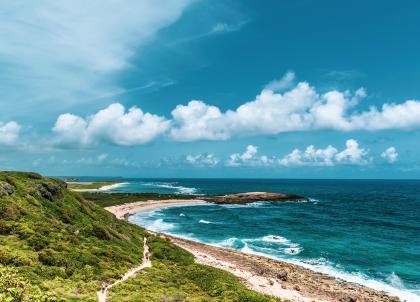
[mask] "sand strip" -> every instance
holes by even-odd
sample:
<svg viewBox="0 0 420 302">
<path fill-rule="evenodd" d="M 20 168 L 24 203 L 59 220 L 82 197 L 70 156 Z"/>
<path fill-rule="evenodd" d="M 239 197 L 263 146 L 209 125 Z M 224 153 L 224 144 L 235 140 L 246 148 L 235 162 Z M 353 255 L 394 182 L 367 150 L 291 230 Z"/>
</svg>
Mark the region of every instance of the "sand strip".
<svg viewBox="0 0 420 302">
<path fill-rule="evenodd" d="M 118 219 L 122 219 L 129 215 L 132 215 L 139 212 L 150 211 L 155 209 L 168 207 L 175 206 L 189 205 L 196 204 L 206 204 L 206 202 L 202 200 L 196 199 L 188 199 L 184 200 L 172 199 L 162 200 L 153 201 L 155 200 L 146 201 L 142 201 L 113 206 L 107 207 L 105 209 L 114 214 Z"/>
<path fill-rule="evenodd" d="M 72 191 L 81 192 L 102 192 L 107 191 L 118 188 L 119 187 L 128 184 L 127 182 L 120 182 L 122 183 L 117 183 L 109 185 L 105 185 L 99 188 L 95 189 L 71 189 Z"/>
</svg>

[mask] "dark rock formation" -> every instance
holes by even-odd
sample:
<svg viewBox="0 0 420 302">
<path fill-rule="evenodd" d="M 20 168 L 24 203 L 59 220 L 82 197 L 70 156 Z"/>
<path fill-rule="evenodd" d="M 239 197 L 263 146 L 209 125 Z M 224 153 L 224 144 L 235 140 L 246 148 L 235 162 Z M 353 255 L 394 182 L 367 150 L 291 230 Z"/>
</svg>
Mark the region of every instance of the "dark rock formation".
<svg viewBox="0 0 420 302">
<path fill-rule="evenodd" d="M 210 202 L 220 204 L 245 204 L 253 202 L 262 201 L 307 201 L 307 198 L 298 195 L 290 194 L 277 193 L 261 192 L 249 192 L 245 193 L 230 194 L 221 196 L 207 196 L 200 199 Z"/>
<path fill-rule="evenodd" d="M 13 194 L 14 190 L 14 187 L 10 184 L 8 182 L 0 181 L 0 196 L 7 196 Z"/>
<path fill-rule="evenodd" d="M 61 194 L 62 187 L 59 186 L 59 185 L 51 183 L 44 183 L 40 186 L 39 191 L 41 196 L 51 201 L 53 201 L 57 200 L 62 197 L 62 192 Z"/>
</svg>

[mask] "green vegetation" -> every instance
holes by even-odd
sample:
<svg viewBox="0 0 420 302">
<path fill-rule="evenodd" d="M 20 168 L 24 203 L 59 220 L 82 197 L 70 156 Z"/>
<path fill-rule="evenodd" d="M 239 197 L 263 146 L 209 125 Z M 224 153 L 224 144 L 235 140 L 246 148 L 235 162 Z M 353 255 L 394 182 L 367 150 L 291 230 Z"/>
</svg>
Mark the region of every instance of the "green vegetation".
<svg viewBox="0 0 420 302">
<path fill-rule="evenodd" d="M 169 194 L 145 193 L 114 193 L 92 192 L 79 192 L 85 199 L 93 202 L 103 207 L 105 207 L 140 201 L 156 200 L 173 199 L 191 199 L 196 197 L 191 195 Z"/>
<path fill-rule="evenodd" d="M 0 177 L 0 266 L 0 275 L 3 281 L 0 281 L 0 301 L 9 301 L 5 297 L 12 298 L 10 301 L 35 301 L 36 292 L 47 292 L 55 299 L 39 301 L 96 301 L 95 291 L 99 288 L 102 281 L 112 280 L 117 278 L 128 269 L 141 263 L 144 231 L 136 226 L 116 219 L 107 211 L 84 199 L 79 195 L 66 189 L 66 184 L 61 181 L 43 177 L 33 173 L 17 173 L 1 172 Z M 4 284 L 5 275 L 18 276 L 14 278 L 7 278 L 16 289 L 10 293 L 6 292 L 10 286 Z"/>
<path fill-rule="evenodd" d="M 245 302 L 265 302 L 277 300 L 246 289 L 239 279 L 226 272 L 194 263 L 191 254 L 161 238 L 149 235 L 144 229 L 117 219 L 98 205 L 85 199 L 78 193 L 69 191 L 63 181 L 44 177 L 34 173 L 0 172 L 0 301 L 15 302 L 96 301 L 96 292 L 104 281 L 109 283 L 118 278 L 129 269 L 140 264 L 142 260 L 144 236 L 149 236 L 153 267 L 118 285 L 110 291 L 110 301 L 222 301 Z"/>
<path fill-rule="evenodd" d="M 120 182 L 112 181 L 105 181 L 107 182 L 102 182 L 84 183 L 72 183 L 68 184 L 68 188 L 72 190 L 90 190 L 99 189 L 105 186 L 114 185 L 114 184 L 118 184 Z"/>
<path fill-rule="evenodd" d="M 178 247 L 171 244 L 166 240 L 158 237 L 150 237 L 148 241 L 152 252 L 152 259 L 153 267 L 139 272 L 135 277 L 131 278 L 111 289 L 109 293 L 109 301 L 140 302 L 154 301 L 169 302 L 179 302 L 183 301 L 194 302 L 226 301 L 249 302 L 274 302 L 279 300 L 247 289 L 237 277 L 225 271 L 194 263 L 193 256 L 188 252 Z"/>
</svg>

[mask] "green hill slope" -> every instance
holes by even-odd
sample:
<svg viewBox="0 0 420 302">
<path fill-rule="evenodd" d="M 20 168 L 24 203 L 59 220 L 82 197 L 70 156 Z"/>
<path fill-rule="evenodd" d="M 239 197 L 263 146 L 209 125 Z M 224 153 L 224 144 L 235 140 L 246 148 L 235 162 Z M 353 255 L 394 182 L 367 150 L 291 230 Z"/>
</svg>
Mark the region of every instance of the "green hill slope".
<svg viewBox="0 0 420 302">
<path fill-rule="evenodd" d="M 59 180 L 43 177 L 34 173 L 0 172 L 0 301 L 31 301 L 35 302 L 60 301 L 96 301 L 96 292 L 103 282 L 112 282 L 129 269 L 141 263 L 143 251 L 143 237 L 148 236 L 153 257 L 154 267 L 123 283 L 112 294 L 111 301 L 162 301 L 163 297 L 167 301 L 192 301 L 277 301 L 273 299 L 248 290 L 234 276 L 222 271 L 193 263 L 192 255 L 160 238 L 149 235 L 141 228 L 123 221 L 118 220 L 105 210 L 91 202 L 85 200 L 81 195 L 67 190 L 65 183 Z"/>
</svg>

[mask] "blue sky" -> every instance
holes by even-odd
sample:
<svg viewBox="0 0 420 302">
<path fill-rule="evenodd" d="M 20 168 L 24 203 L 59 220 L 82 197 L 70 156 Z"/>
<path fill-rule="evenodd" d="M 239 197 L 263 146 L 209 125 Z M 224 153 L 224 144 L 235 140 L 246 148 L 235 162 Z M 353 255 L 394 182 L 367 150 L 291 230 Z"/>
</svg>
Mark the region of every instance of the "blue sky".
<svg viewBox="0 0 420 302">
<path fill-rule="evenodd" d="M 0 170 L 30 170 L 49 175 L 82 175 L 148 177 L 251 177 L 318 178 L 420 178 L 420 156 L 417 151 L 420 137 L 420 40 L 420 4 L 416 1 L 346 1 L 266 1 L 146 0 L 118 3 L 111 1 L 41 1 L 28 4 L 25 0 L 0 4 L 0 103 Z"/>
</svg>

